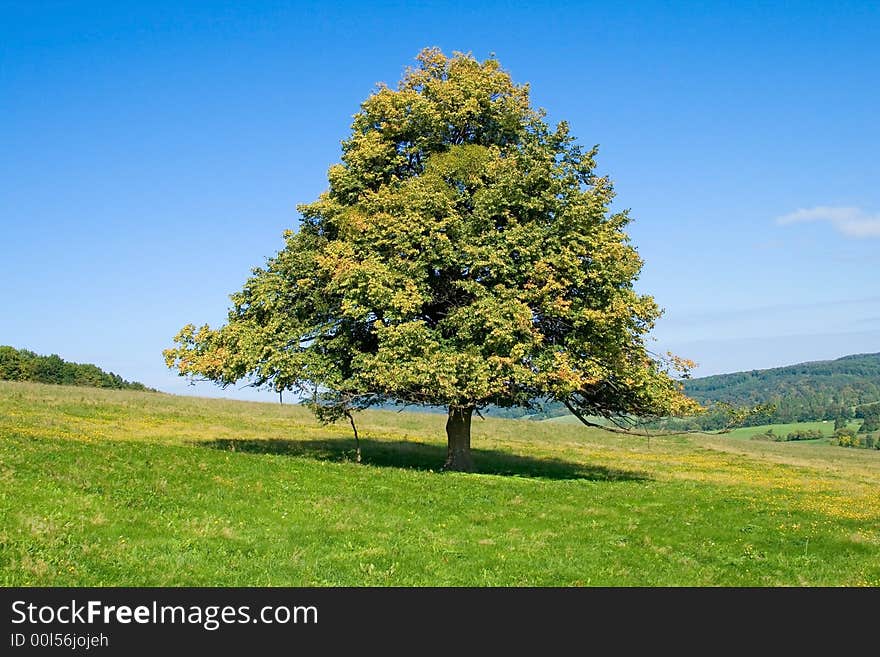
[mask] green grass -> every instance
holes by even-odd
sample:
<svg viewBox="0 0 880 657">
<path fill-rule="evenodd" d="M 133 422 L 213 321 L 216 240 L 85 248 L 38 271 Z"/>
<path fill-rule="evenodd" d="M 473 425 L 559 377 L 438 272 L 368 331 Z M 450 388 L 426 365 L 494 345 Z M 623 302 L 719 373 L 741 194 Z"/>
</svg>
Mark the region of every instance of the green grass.
<svg viewBox="0 0 880 657">
<path fill-rule="evenodd" d="M 793 423 L 764 425 L 738 428 L 730 431 L 727 435 L 733 438 L 748 439 L 757 434 L 764 433 L 771 428 L 777 436 L 785 436 L 797 430 L 808 430 L 821 431 L 825 437 L 819 439 L 804 441 L 791 441 L 790 445 L 821 444 L 829 444 L 834 430 L 834 421 L 813 421 L 811 422 L 797 422 Z M 848 426 L 856 432 L 861 424 L 861 420 L 849 422 Z"/>
<path fill-rule="evenodd" d="M 491 419 L 474 422 L 477 474 L 441 473 L 444 416 L 372 411 L 360 416 L 366 464 L 351 463 L 353 443 L 347 426 L 320 427 L 305 410 L 298 407 L 18 383 L 0 383 L 0 585 L 31 585 L 880 585 L 880 450 L 849 450 L 825 445 L 769 443 L 722 436 L 627 437 L 574 425 Z"/>
</svg>

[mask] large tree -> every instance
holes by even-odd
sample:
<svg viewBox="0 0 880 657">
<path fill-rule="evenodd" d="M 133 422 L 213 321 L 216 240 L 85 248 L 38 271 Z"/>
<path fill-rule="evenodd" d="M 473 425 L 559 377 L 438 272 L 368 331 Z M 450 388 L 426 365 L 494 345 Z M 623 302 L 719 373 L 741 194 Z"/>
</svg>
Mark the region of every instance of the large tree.
<svg viewBox="0 0 880 657">
<path fill-rule="evenodd" d="M 329 189 L 313 203 L 300 206 L 300 229 L 285 232 L 286 245 L 233 296 L 227 324 L 218 329 L 188 325 L 175 337 L 176 347 L 165 351 L 166 362 L 182 375 L 203 377 L 225 385 L 244 379 L 276 390 L 291 389 L 310 396 L 318 412 L 333 418 L 384 400 L 447 407 L 448 470 L 471 470 L 471 414 L 488 405 L 528 407 L 543 399 L 563 401 L 577 417 L 652 417 L 691 412 L 697 405 L 684 396 L 670 369 L 687 364 L 679 359 L 654 357 L 646 347 L 646 337 L 661 312 L 652 297 L 636 293 L 632 286 L 643 264 L 624 231 L 629 219 L 627 212 L 611 212 L 612 184 L 594 171 L 596 150 L 578 147 L 564 122 L 551 129 L 543 111 L 531 107 L 528 86 L 515 84 L 494 57 L 482 62 L 460 52 L 448 57 L 436 49 L 426 49 L 394 90 L 382 84 L 361 106 L 342 149 L 341 163 L 329 167 Z"/>
</svg>

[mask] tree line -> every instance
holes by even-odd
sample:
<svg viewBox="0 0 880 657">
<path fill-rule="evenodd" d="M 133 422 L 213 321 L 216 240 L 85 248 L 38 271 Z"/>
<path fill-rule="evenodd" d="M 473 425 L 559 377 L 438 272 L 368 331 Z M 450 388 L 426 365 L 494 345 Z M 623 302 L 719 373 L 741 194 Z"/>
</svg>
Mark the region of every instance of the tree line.
<svg viewBox="0 0 880 657">
<path fill-rule="evenodd" d="M 112 372 L 106 372 L 95 365 L 69 362 L 54 354 L 47 356 L 40 355 L 28 350 L 19 349 L 9 346 L 0 346 L 0 380 L 36 382 L 40 383 L 149 391 L 156 391 L 138 382 L 131 382 Z"/>
</svg>

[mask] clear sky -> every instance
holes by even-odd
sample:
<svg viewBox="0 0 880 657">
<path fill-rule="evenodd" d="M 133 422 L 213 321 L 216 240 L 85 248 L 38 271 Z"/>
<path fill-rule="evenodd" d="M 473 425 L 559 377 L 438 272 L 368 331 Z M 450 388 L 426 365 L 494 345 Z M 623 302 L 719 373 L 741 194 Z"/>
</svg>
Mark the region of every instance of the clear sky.
<svg viewBox="0 0 880 657">
<path fill-rule="evenodd" d="M 229 301 L 253 267 L 282 247 L 281 232 L 297 226 L 296 204 L 313 200 L 326 186 L 326 168 L 337 159 L 353 113 L 379 80 L 394 84 L 422 47 L 496 55 L 517 82 L 531 82 L 534 104 L 547 108 L 551 120 L 566 119 L 584 145 L 600 144 L 600 171 L 615 180 L 618 207 L 632 210 L 631 237 L 646 262 L 638 288 L 654 295 L 667 312 L 656 328 L 656 351 L 671 349 L 700 363 L 697 376 L 880 350 L 880 6 L 877 2 L 691 3 L 528 2 L 124 2 L 0 1 L 0 332 L 0 342 L 99 366 L 166 391 L 254 398 L 254 391 L 219 391 L 206 384 L 193 388 L 165 369 L 160 352 L 184 323 L 222 323 Z"/>
</svg>

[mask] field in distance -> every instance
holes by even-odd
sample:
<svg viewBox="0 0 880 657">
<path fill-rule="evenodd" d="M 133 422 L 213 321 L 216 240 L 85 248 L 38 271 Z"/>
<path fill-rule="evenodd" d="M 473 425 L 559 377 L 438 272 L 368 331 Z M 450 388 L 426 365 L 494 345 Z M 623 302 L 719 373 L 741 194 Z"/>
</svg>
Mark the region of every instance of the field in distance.
<svg viewBox="0 0 880 657">
<path fill-rule="evenodd" d="M 737 428 L 723 434 L 716 432 L 707 432 L 713 435 L 722 435 L 739 439 L 750 439 L 754 436 L 763 434 L 772 429 L 777 436 L 785 437 L 790 433 L 801 431 L 818 431 L 824 435 L 820 438 L 807 440 L 789 441 L 789 445 L 807 445 L 830 444 L 834 428 L 834 422 L 826 420 L 818 421 L 805 421 L 789 423 L 769 424 Z M 582 426 L 579 420 L 572 415 L 564 415 L 538 421 L 543 424 Z M 850 421 L 846 426 L 853 431 L 857 433 L 862 421 L 857 419 Z M 651 430 L 652 434 L 665 433 L 659 430 Z M 601 418 L 595 418 L 595 422 L 602 422 Z"/>
<path fill-rule="evenodd" d="M 747 428 L 748 435 L 623 436 L 564 422 L 488 419 L 474 422 L 476 475 L 437 472 L 445 456 L 444 416 L 378 410 L 359 415 L 365 464 L 353 464 L 353 442 L 348 425 L 322 427 L 301 407 L 0 381 L 0 584 L 5 586 L 282 585 L 880 585 L 880 451 L 847 449 L 809 441 L 798 444 L 744 440 L 765 427 Z"/>
</svg>

